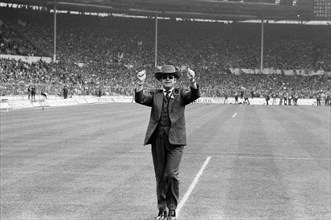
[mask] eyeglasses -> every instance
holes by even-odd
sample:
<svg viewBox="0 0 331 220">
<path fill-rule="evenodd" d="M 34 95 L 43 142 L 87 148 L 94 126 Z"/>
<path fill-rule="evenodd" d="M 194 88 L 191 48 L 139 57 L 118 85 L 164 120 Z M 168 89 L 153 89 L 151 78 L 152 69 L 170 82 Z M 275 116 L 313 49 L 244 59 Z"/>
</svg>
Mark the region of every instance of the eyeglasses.
<svg viewBox="0 0 331 220">
<path fill-rule="evenodd" d="M 175 77 L 172 75 L 164 75 L 163 74 L 162 79 L 173 79 Z"/>
</svg>

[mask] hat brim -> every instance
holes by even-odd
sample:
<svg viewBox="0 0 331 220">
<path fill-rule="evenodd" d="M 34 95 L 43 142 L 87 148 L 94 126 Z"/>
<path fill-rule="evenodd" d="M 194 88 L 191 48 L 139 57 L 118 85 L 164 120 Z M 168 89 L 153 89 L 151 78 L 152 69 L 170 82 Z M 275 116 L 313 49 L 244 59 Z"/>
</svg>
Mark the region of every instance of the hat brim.
<svg viewBox="0 0 331 220">
<path fill-rule="evenodd" d="M 156 79 L 160 81 L 161 80 L 163 75 L 174 75 L 175 78 L 178 79 L 180 78 L 180 72 L 170 72 L 172 73 L 164 72 L 156 72 L 155 75 Z"/>
</svg>

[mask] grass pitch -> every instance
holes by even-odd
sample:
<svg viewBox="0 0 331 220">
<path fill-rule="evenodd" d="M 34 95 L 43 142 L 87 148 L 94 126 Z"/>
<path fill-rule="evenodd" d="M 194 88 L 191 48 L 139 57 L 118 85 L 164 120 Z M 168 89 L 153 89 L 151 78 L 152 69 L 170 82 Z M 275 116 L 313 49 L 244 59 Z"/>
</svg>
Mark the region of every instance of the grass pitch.
<svg viewBox="0 0 331 220">
<path fill-rule="evenodd" d="M 77 220 L 132 219 L 152 219 L 157 214 L 155 184 L 150 147 L 142 145 L 149 118 L 150 109 L 140 104 L 120 104 L 87 105 L 53 108 L 15 110 L 1 113 L 1 197 L 1 219 L 39 219 L 44 220 L 73 219 Z M 330 220 L 330 122 L 331 113 L 329 107 L 303 106 L 259 106 L 191 104 L 187 106 L 186 117 L 188 144 L 185 149 L 180 169 L 180 202 L 188 190 L 204 162 L 210 155 L 210 160 L 180 211 L 178 220 L 190 219 L 213 220 L 220 219 L 307 219 Z"/>
</svg>

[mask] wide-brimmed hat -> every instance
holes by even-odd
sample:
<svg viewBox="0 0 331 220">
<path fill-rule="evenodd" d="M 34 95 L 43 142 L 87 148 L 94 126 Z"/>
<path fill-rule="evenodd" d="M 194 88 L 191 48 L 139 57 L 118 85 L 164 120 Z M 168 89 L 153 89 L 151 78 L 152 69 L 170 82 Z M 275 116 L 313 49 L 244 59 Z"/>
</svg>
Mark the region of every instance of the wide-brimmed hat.
<svg viewBox="0 0 331 220">
<path fill-rule="evenodd" d="M 174 75 L 175 78 L 179 79 L 181 74 L 180 73 L 180 72 L 175 66 L 171 65 L 165 65 L 161 67 L 161 71 L 160 72 L 156 72 L 155 75 L 156 79 L 160 81 L 161 80 L 163 75 Z"/>
</svg>

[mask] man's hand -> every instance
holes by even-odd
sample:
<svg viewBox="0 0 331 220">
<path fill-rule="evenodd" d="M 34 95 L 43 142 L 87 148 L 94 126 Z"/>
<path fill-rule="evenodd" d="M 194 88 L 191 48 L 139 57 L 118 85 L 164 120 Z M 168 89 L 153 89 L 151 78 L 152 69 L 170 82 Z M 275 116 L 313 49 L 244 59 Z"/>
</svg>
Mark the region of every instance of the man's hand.
<svg viewBox="0 0 331 220">
<path fill-rule="evenodd" d="M 195 73 L 192 69 L 188 68 L 187 69 L 187 76 L 191 82 L 194 81 L 195 77 Z"/>
<path fill-rule="evenodd" d="M 137 77 L 140 83 L 144 83 L 144 82 L 146 78 L 146 70 L 141 70 L 143 71 L 138 72 Z"/>
<path fill-rule="evenodd" d="M 189 79 L 191 84 L 191 88 L 192 87 L 195 89 L 197 89 L 197 84 L 195 78 L 195 73 L 192 69 L 188 68 L 187 69 L 187 76 Z"/>
</svg>

